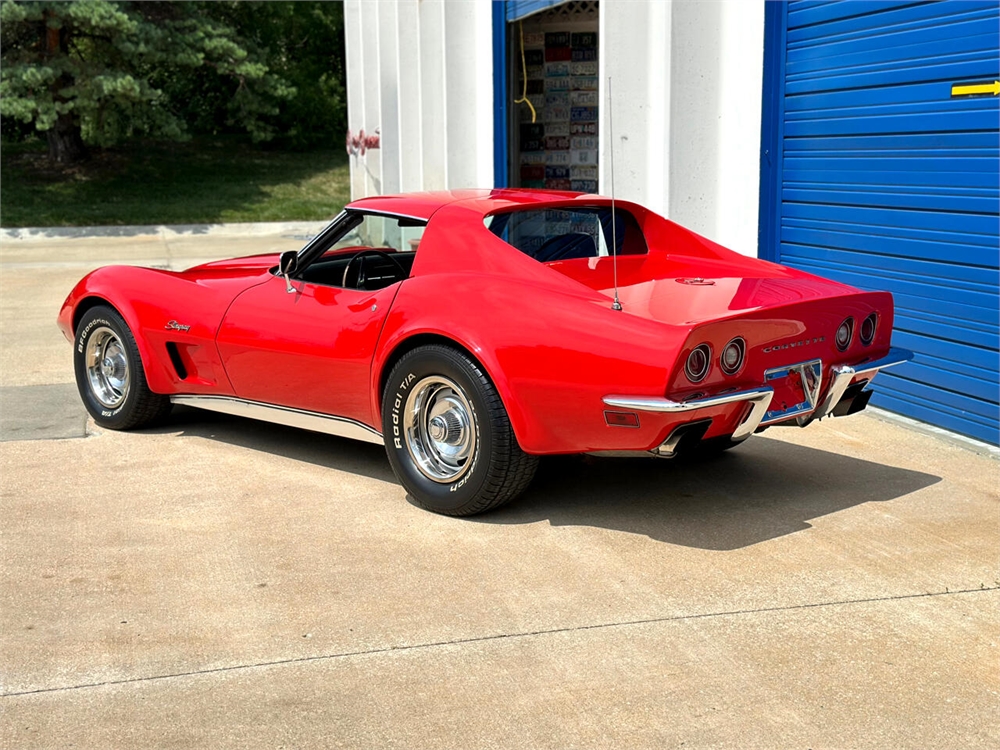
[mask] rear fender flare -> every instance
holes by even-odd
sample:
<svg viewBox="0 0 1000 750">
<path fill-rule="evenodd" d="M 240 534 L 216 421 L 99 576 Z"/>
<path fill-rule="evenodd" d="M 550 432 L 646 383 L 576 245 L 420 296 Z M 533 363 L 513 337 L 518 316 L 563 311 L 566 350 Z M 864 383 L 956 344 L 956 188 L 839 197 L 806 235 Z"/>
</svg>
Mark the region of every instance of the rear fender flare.
<svg viewBox="0 0 1000 750">
<path fill-rule="evenodd" d="M 524 445 L 524 440 L 531 430 L 530 419 L 521 408 L 503 371 L 490 349 L 471 338 L 459 337 L 436 328 L 422 328 L 394 334 L 378 349 L 372 369 L 372 411 L 376 419 L 376 427 L 381 430 L 382 397 L 388 376 L 396 362 L 409 351 L 424 345 L 439 344 L 450 346 L 463 352 L 481 366 L 485 374 L 495 386 L 508 415 L 513 430 L 520 444 Z"/>
</svg>

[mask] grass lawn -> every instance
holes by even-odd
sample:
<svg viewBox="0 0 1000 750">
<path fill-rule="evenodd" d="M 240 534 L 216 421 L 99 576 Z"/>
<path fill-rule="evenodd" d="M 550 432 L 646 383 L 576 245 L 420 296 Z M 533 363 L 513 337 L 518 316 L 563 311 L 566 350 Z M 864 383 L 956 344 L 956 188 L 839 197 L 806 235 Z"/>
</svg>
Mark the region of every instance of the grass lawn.
<svg viewBox="0 0 1000 750">
<path fill-rule="evenodd" d="M 43 144 L 3 144 L 0 148 L 0 227 L 48 226 L 132 225 L 319 220 L 333 217 L 350 198 L 349 160 L 343 148 L 308 152 L 265 151 L 225 138 L 184 143 L 145 143 L 114 150 L 95 150 L 90 161 L 66 168 L 48 164 Z"/>
</svg>

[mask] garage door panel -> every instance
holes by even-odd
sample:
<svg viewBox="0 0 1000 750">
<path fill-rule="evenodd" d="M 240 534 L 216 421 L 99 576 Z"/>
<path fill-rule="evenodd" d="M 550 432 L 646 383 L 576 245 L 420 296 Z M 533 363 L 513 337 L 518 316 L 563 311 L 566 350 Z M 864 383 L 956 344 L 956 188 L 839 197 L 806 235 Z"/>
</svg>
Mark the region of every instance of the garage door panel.
<svg viewBox="0 0 1000 750">
<path fill-rule="evenodd" d="M 893 343 L 914 350 L 915 361 L 876 379 L 874 403 L 982 439 L 998 442 L 1000 359 L 1000 267 L 1000 96 L 952 96 L 953 85 L 1000 81 L 1000 5 L 994 1 L 952 0 L 946 2 L 787 4 L 766 6 L 771 30 L 777 18 L 785 36 L 768 34 L 767 60 L 777 59 L 777 96 L 764 132 L 774 134 L 762 165 L 762 206 L 762 248 L 781 262 L 864 289 L 881 289 L 893 293 L 896 309 Z"/>
<path fill-rule="evenodd" d="M 883 181 L 866 183 L 851 183 L 847 186 L 853 191 L 861 191 L 867 193 L 879 193 L 887 195 L 932 195 L 946 199 L 952 198 L 990 199 L 996 205 L 1000 205 L 1000 191 L 995 187 L 972 187 L 938 186 L 930 187 L 917 184 L 906 185 L 887 183 Z M 789 180 L 784 183 L 784 190 L 842 190 L 846 187 L 838 183 L 807 181 L 794 182 Z"/>
<path fill-rule="evenodd" d="M 950 232 L 961 226 L 960 235 L 1000 236 L 1000 218 L 986 215 L 939 211 L 914 211 L 868 208 L 852 206 L 797 203 L 786 203 L 784 215 L 794 218 L 813 219 L 862 225 L 876 225 L 884 227 L 912 228 L 943 232 Z"/>
<path fill-rule="evenodd" d="M 938 103 L 950 97 L 950 82 L 933 82 L 857 90 L 814 92 L 805 93 L 788 97 L 786 104 L 786 116 L 790 119 L 801 116 L 802 112 L 830 112 L 860 109 L 867 107 L 879 107 L 890 113 L 898 109 L 908 111 L 902 108 Z M 975 110 L 983 106 L 973 99 L 956 99 L 947 105 L 956 111 Z"/>
<path fill-rule="evenodd" d="M 953 264 L 946 258 L 928 260 L 913 257 L 909 252 L 896 255 L 886 254 L 890 250 L 896 249 L 897 242 L 888 243 L 883 240 L 866 235 L 852 235 L 844 233 L 826 233 L 818 234 L 787 227 L 782 234 L 784 240 L 783 253 L 786 261 L 810 260 L 831 268 L 864 266 L 890 276 L 909 276 L 918 282 L 926 282 L 926 278 L 937 278 L 969 289 L 983 291 L 992 294 L 996 292 L 996 273 L 992 283 L 984 275 L 980 267 Z M 943 248 L 934 247 L 934 243 L 923 243 L 931 246 L 939 254 Z"/>
<path fill-rule="evenodd" d="M 840 169 L 832 169 L 822 173 L 826 179 L 823 184 L 829 185 L 896 186 L 903 189 L 911 187 L 942 189 L 941 193 L 946 194 L 949 189 L 958 191 L 979 190 L 979 197 L 991 197 L 997 193 L 993 183 L 994 176 L 986 172 L 920 172 L 916 171 L 900 172 L 872 172 L 859 170 L 851 171 Z M 816 172 L 801 168 L 799 160 L 791 159 L 785 171 L 786 183 L 797 183 L 808 182 L 816 178 Z"/>
<path fill-rule="evenodd" d="M 956 341 L 956 331 L 946 332 L 940 326 L 924 325 L 920 322 L 923 312 L 898 309 L 896 318 L 900 325 L 894 327 L 893 340 L 899 345 L 953 363 L 964 363 L 971 367 L 983 369 L 984 377 L 992 377 L 990 370 L 995 369 L 997 363 L 996 336 L 990 333 L 980 331 L 964 341 Z"/>
<path fill-rule="evenodd" d="M 802 107 L 802 109 L 789 111 L 786 116 L 788 122 L 819 120 L 838 118 L 848 118 L 906 116 L 929 114 L 954 114 L 964 112 L 980 111 L 984 108 L 973 99 L 942 100 L 947 94 L 941 94 L 942 90 L 950 92 L 950 84 L 944 83 L 935 85 L 939 93 L 937 101 L 911 102 L 903 102 L 896 104 L 865 104 L 857 103 L 853 106 Z"/>
<path fill-rule="evenodd" d="M 811 48 L 789 49 L 787 67 L 789 77 L 830 71 L 851 72 L 893 67 L 918 61 L 923 65 L 943 64 L 972 59 L 982 59 L 983 53 L 993 49 L 995 41 L 988 27 L 981 19 L 952 24 L 946 27 L 937 27 L 875 37 L 863 37 Z M 927 44 L 934 44 L 935 54 L 928 57 Z"/>
<path fill-rule="evenodd" d="M 939 189 L 942 195 L 954 194 L 969 195 L 972 190 L 978 191 L 978 197 L 993 197 L 997 192 L 993 182 L 995 176 L 985 172 L 954 172 L 950 171 L 932 172 L 909 171 L 905 172 L 872 172 L 860 170 L 850 171 L 842 169 L 831 169 L 822 173 L 825 178 L 823 184 L 841 186 L 846 185 L 898 187 L 904 192 L 908 188 L 932 188 L 936 193 Z M 802 168 L 802 162 L 797 159 L 790 159 L 785 170 L 786 182 L 794 184 L 808 182 L 816 178 L 816 171 Z M 951 163 L 958 165 L 957 160 Z"/>
<path fill-rule="evenodd" d="M 836 40 L 863 35 L 880 37 L 906 30 L 941 24 L 953 20 L 963 20 L 971 18 L 990 19 L 990 9 L 980 0 L 949 0 L 947 9 L 936 8 L 930 3 L 903 3 L 894 7 L 880 2 L 867 13 L 858 15 L 834 16 L 823 23 L 823 40 Z M 797 19 L 806 18 L 797 7 L 789 8 L 788 46 L 790 51 L 801 46 L 817 44 L 815 27 L 806 26 Z"/>
<path fill-rule="evenodd" d="M 977 293 L 948 287 L 946 296 L 929 291 L 926 284 L 902 281 L 885 276 L 876 277 L 872 274 L 845 268 L 833 269 L 808 260 L 790 258 L 789 263 L 801 269 L 867 290 L 881 290 L 891 292 L 898 307 L 916 311 L 936 312 L 960 319 L 965 319 L 981 323 L 988 323 L 996 318 L 995 296 L 983 293 Z"/>
<path fill-rule="evenodd" d="M 998 353 L 994 337 L 992 348 L 976 346 L 964 343 L 957 343 L 952 339 L 940 338 L 928 334 L 926 329 L 912 330 L 909 325 L 916 319 L 910 317 L 904 312 L 899 318 L 900 326 L 893 331 L 893 343 L 915 351 L 916 358 L 926 367 L 938 367 L 989 383 L 991 383 L 992 371 L 998 366 Z M 906 376 L 912 379 L 919 379 L 916 373 Z M 991 394 L 996 397 L 996 383 Z"/>
<path fill-rule="evenodd" d="M 858 23 L 867 24 L 871 22 L 859 20 L 865 17 L 875 14 L 883 14 L 894 9 L 916 6 L 920 4 L 907 0 L 855 0 L 848 3 L 830 3 L 825 5 L 800 7 L 797 3 L 790 5 L 788 11 L 788 20 L 790 28 L 829 22 L 845 19 L 855 19 Z"/>
<path fill-rule="evenodd" d="M 950 363 L 954 366 L 962 364 L 980 371 L 982 380 L 988 380 L 997 365 L 997 351 L 966 345 L 959 345 L 943 340 L 904 330 L 893 330 L 893 343 L 911 350 L 915 353 L 915 357 L 921 360 L 925 366 L 930 366 L 936 362 Z"/>
<path fill-rule="evenodd" d="M 796 155 L 787 159 L 786 166 L 789 172 L 793 173 L 807 171 L 815 172 L 820 171 L 826 172 L 847 171 L 852 173 L 863 172 L 872 172 L 879 174 L 890 172 L 934 173 L 945 172 L 981 172 L 993 177 L 996 169 L 993 159 L 963 156 L 948 158 L 941 158 L 924 156 L 918 159 L 902 155 L 890 157 L 878 157 L 867 154 L 862 156 L 841 156 L 833 158 Z"/>
<path fill-rule="evenodd" d="M 977 275 L 981 273 L 980 268 L 996 268 L 996 250 L 990 245 L 988 236 L 972 235 L 961 237 L 950 235 L 940 239 L 935 237 L 943 233 L 910 231 L 904 237 L 902 230 L 892 228 L 860 227 L 833 222 L 798 220 L 786 222 L 781 231 L 781 238 L 791 244 L 819 245 L 836 250 L 861 251 L 889 256 L 953 263 L 957 257 L 963 260 L 962 267 Z"/>
<path fill-rule="evenodd" d="M 896 308 L 897 328 L 944 342 L 956 347 L 968 346 L 995 352 L 1000 348 L 1000 338 L 996 320 L 983 322 L 968 320 L 957 321 L 953 318 L 925 311 Z M 956 362 L 966 362 L 969 352 L 947 350 L 941 349 L 942 356 Z M 989 364 L 992 360 L 988 358 L 985 363 Z"/>
<path fill-rule="evenodd" d="M 997 213 L 997 198 L 985 195 L 981 197 L 966 195 L 943 196 L 930 193 L 890 192 L 875 190 L 863 185 L 845 186 L 838 185 L 821 188 L 794 188 L 786 187 L 782 192 L 782 200 L 799 203 L 835 203 L 875 208 L 889 208 L 943 210 L 952 212 L 967 211 L 989 215 Z"/>
<path fill-rule="evenodd" d="M 989 130 L 975 132 L 939 132 L 911 134 L 890 134 L 822 136 L 795 138 L 787 138 L 784 144 L 784 153 L 795 154 L 805 151 L 827 150 L 867 152 L 892 150 L 898 152 L 909 152 L 919 156 L 924 150 L 945 149 L 986 149 L 991 153 L 998 150 L 996 133 Z M 961 125 L 960 119 L 955 125 Z"/>
<path fill-rule="evenodd" d="M 871 70 L 853 72 L 842 75 L 812 75 L 789 78 L 786 84 L 790 94 L 906 84 L 918 79 L 929 81 L 946 81 L 983 78 L 993 74 L 989 71 L 995 68 L 995 61 L 980 59 L 966 61 L 925 65 L 914 65 L 905 69 Z"/>
<path fill-rule="evenodd" d="M 973 394 L 988 400 L 996 395 L 997 384 L 990 379 L 989 365 L 992 361 L 995 365 L 999 355 L 996 350 L 981 352 L 977 352 L 975 356 L 986 362 L 986 366 L 977 365 L 963 359 L 961 361 L 946 357 L 937 356 L 934 345 L 927 345 L 918 338 L 918 333 L 907 337 L 919 353 L 919 367 L 940 370 L 983 383 L 984 389 L 979 393 Z M 954 350 L 948 350 L 947 354 L 952 354 Z M 910 379 L 920 379 L 915 376 Z"/>
<path fill-rule="evenodd" d="M 875 115 L 856 118 L 846 117 L 822 117 L 809 119 L 787 120 L 784 133 L 789 137 L 809 137 L 837 135 L 915 133 L 955 129 L 957 113 L 943 107 L 939 112 L 905 115 Z M 995 131 L 1000 123 L 995 112 L 984 108 L 966 112 L 961 123 L 966 130 Z"/>
<path fill-rule="evenodd" d="M 950 409 L 956 412 L 979 417 L 982 421 L 995 423 L 1000 421 L 1000 409 L 996 404 L 917 381 L 885 373 L 886 384 L 892 386 L 894 392 L 914 398 L 928 401 Z"/>
<path fill-rule="evenodd" d="M 858 272 L 860 260 L 864 262 L 866 272 L 877 271 L 879 280 L 887 279 L 909 284 L 915 289 L 926 289 L 928 277 L 940 282 L 939 288 L 946 287 L 956 292 L 969 292 L 985 296 L 987 302 L 985 306 L 992 310 L 995 306 L 991 303 L 997 293 L 996 273 L 986 276 L 979 268 L 954 268 L 954 264 L 943 261 L 916 261 L 908 258 L 868 255 L 864 256 L 831 248 L 785 242 L 782 248 L 785 259 L 797 264 L 808 263 L 821 269 L 823 273 Z M 965 273 L 966 278 L 949 278 L 945 276 L 953 271 L 957 275 Z"/>
<path fill-rule="evenodd" d="M 935 46 L 930 56 L 946 54 L 953 51 L 964 51 L 971 48 L 969 40 L 989 33 L 989 11 L 980 6 L 978 10 L 892 24 L 889 16 L 868 16 L 868 24 L 857 23 L 855 29 L 836 31 L 831 24 L 824 26 L 822 36 L 811 35 L 803 29 L 797 32 L 788 44 L 788 60 L 815 59 L 827 59 L 838 56 L 845 57 L 844 67 L 850 67 L 850 56 L 867 53 L 872 55 L 931 44 Z M 909 58 L 927 57 L 927 49 L 919 53 L 910 52 Z"/>
<path fill-rule="evenodd" d="M 1000 440 L 1000 432 L 995 423 L 982 417 L 938 404 L 933 401 L 928 401 L 900 393 L 896 390 L 880 389 L 881 384 L 877 380 L 873 386 L 876 394 L 872 397 L 871 405 L 904 415 L 996 445 Z"/>
<path fill-rule="evenodd" d="M 996 238 L 988 234 L 964 234 L 957 232 L 936 232 L 931 230 L 873 225 L 858 225 L 836 221 L 828 221 L 809 219 L 785 218 L 782 227 L 798 227 L 828 231 L 836 231 L 851 232 L 895 239 L 908 239 L 940 243 L 942 255 L 936 257 L 996 268 Z M 956 255 L 955 248 L 974 247 L 984 260 L 980 262 L 979 256 L 967 261 L 963 256 Z"/>
<path fill-rule="evenodd" d="M 987 402 L 996 395 L 997 384 L 980 377 L 971 377 L 948 369 L 944 360 L 928 356 L 919 356 L 914 359 L 907 368 L 912 378 L 931 386 L 965 394 L 971 397 Z"/>
</svg>

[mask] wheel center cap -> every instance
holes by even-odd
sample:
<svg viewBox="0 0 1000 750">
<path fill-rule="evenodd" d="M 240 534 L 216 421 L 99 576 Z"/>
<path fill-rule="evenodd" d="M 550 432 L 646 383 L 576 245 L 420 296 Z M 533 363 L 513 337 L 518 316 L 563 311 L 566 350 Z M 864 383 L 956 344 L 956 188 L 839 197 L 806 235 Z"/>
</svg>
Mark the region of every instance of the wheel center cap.
<svg viewBox="0 0 1000 750">
<path fill-rule="evenodd" d="M 109 378 L 114 372 L 114 364 L 110 358 L 105 358 L 102 362 L 102 374 Z"/>
<path fill-rule="evenodd" d="M 432 440 L 441 441 L 447 436 L 447 425 L 445 419 L 441 416 L 436 416 L 430 420 L 428 432 Z"/>
</svg>

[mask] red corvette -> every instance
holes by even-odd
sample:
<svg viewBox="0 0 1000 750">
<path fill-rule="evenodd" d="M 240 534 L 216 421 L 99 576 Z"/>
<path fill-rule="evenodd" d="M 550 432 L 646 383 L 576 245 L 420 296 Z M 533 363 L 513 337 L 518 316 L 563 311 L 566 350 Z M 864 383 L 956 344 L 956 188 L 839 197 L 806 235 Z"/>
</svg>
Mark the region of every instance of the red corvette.
<svg viewBox="0 0 1000 750">
<path fill-rule="evenodd" d="M 485 511 L 513 499 L 529 484 L 541 454 L 640 452 L 661 455 L 721 451 L 774 424 L 805 425 L 818 418 L 851 414 L 864 409 L 872 393 L 865 387 L 880 369 L 907 361 L 911 353 L 890 347 L 894 308 L 890 294 L 865 292 L 802 272 L 736 254 L 633 203 L 571 193 L 504 189 L 462 191 L 370 198 L 354 202 L 300 251 L 208 263 L 182 272 L 119 266 L 99 269 L 78 283 L 59 312 L 58 325 L 75 347 L 75 373 L 82 399 L 97 424 L 114 429 L 136 428 L 164 416 L 175 402 L 385 444 L 390 464 L 417 503 L 440 514 L 465 515 Z"/>
</svg>

